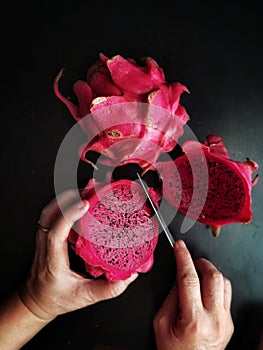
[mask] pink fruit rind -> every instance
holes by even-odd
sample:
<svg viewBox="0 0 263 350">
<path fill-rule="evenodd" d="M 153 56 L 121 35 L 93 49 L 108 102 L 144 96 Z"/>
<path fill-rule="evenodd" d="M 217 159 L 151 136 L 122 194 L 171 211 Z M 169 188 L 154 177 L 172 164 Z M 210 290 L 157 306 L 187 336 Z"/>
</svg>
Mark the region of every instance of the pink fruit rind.
<svg viewBox="0 0 263 350">
<path fill-rule="evenodd" d="M 185 124 L 189 119 L 189 117 L 185 110 L 184 110 L 183 114 L 181 109 L 179 113 L 177 113 L 179 107 L 183 108 L 181 107 L 179 103 L 181 94 L 185 92 L 189 93 L 189 91 L 186 86 L 185 86 L 178 82 L 174 83 L 161 85 L 158 90 L 153 91 L 148 97 L 148 101 L 150 105 L 151 104 L 159 106 L 172 112 L 173 114 L 178 116 Z"/>
<path fill-rule="evenodd" d="M 179 131 L 183 129 L 183 123 L 178 120 L 172 120 L 165 125 L 163 122 L 162 129 L 166 128 L 167 132 L 161 131 L 157 128 L 150 128 L 143 124 L 135 123 L 114 125 L 96 136 L 90 143 L 82 145 L 79 150 L 80 158 L 85 162 L 89 162 L 88 152 L 96 152 L 106 157 L 98 159 L 100 162 L 109 166 L 113 166 L 124 165 L 131 162 L 140 164 L 139 165 L 144 169 L 154 164 L 161 153 L 170 151 L 175 147 L 176 143 L 173 135 L 177 132 L 179 138 Z M 154 141 L 158 139 L 158 143 Z M 182 131 L 180 135 L 184 132 Z"/>
<path fill-rule="evenodd" d="M 79 221 L 75 229 L 71 231 L 68 239 L 76 253 L 84 260 L 87 271 L 95 277 L 103 275 L 111 282 L 122 279 L 128 278 L 132 273 L 139 272 L 146 272 L 150 270 L 153 264 L 153 255 L 158 239 L 158 223 L 153 215 L 152 210 L 145 201 L 145 196 L 140 185 L 129 180 L 120 180 L 106 185 L 101 183 L 96 183 L 93 179 L 82 192 L 82 197 L 88 198 L 90 205 L 89 211 Z M 151 189 L 151 196 L 156 205 L 158 206 L 159 194 Z"/>
<path fill-rule="evenodd" d="M 121 120 L 117 123 L 123 125 L 122 129 L 126 128 L 125 139 L 138 138 L 143 143 L 147 140 L 159 146 L 158 153 L 150 163 L 154 163 L 161 153 L 171 151 L 177 143 L 179 138 L 184 132 L 183 128 L 189 117 L 184 107 L 180 105 L 181 94 L 189 91 L 183 84 L 175 83 L 168 84 L 165 80 L 163 69 L 158 66 L 155 60 L 149 57 L 143 59 L 144 65 L 138 65 L 133 59 L 125 59 L 119 55 L 109 58 L 100 53 L 100 61 L 89 68 L 86 82 L 80 80 L 75 83 L 73 89 L 78 101 L 78 106 L 67 99 L 59 92 L 59 84 L 63 71 L 62 69 L 54 80 L 54 91 L 57 97 L 65 104 L 76 121 L 83 121 L 80 125 L 87 135 L 88 139 L 82 160 L 92 164 L 86 155 L 90 151 L 101 153 L 106 157 L 113 153 L 105 147 L 120 142 L 121 138 L 112 136 L 108 143 L 108 128 L 115 124 L 108 125 L 112 118 L 101 117 L 103 113 L 98 112 L 102 109 L 110 110 L 116 105 L 122 105 L 123 114 L 119 114 Z M 110 155 L 107 161 L 104 157 L 98 161 L 113 166 L 119 165 L 124 161 L 141 163 L 139 159 L 141 154 L 136 151 L 141 148 L 138 146 L 135 151 L 132 147 L 127 150 L 125 159 L 116 156 L 112 162 Z M 132 102 L 146 104 L 149 108 L 144 110 L 144 114 L 138 113 L 135 118 L 130 116 L 130 108 L 127 104 Z M 135 133 L 132 124 L 143 125 L 144 132 Z M 155 106 L 160 107 L 158 112 Z M 147 163 L 142 160 L 142 164 Z M 128 111 L 124 111 L 126 107 Z"/>
<path fill-rule="evenodd" d="M 179 118 L 168 110 L 152 104 L 131 102 L 123 104 L 113 104 L 113 107 L 107 108 L 100 108 L 92 113 L 91 118 L 96 121 L 96 125 L 103 125 L 103 131 L 99 133 L 87 144 L 81 146 L 80 155 L 83 161 L 88 161 L 87 152 L 94 151 L 107 157 L 108 158 L 99 159 L 100 163 L 106 164 L 112 166 L 123 165 L 129 162 L 138 163 L 142 168 L 147 167 L 146 159 L 150 165 L 154 164 L 161 153 L 168 152 L 174 148 L 183 132 L 186 119 Z M 110 97 L 111 100 L 122 97 Z"/>
<path fill-rule="evenodd" d="M 111 74 L 112 81 L 119 87 L 124 94 L 128 93 L 134 95 L 143 95 L 158 88 L 160 84 L 165 84 L 165 78 L 163 73 L 161 69 L 157 65 L 153 59 L 149 58 L 145 61 L 147 67 L 141 67 L 125 59 L 122 56 L 118 55 L 112 58 L 107 60 L 107 66 Z"/>
<path fill-rule="evenodd" d="M 163 195 L 169 204 L 177 209 L 183 214 L 193 218 L 208 226 L 211 226 L 213 235 L 218 235 L 221 226 L 233 223 L 249 223 L 252 219 L 251 202 L 251 188 L 255 183 L 252 179 L 252 175 L 258 168 L 258 164 L 248 159 L 246 162 L 239 162 L 230 159 L 222 140 L 219 136 L 209 135 L 206 140 L 207 147 L 195 141 L 188 141 L 184 143 L 182 149 L 186 154 L 170 162 L 157 163 L 156 167 L 163 181 Z M 205 198 L 205 202 L 202 208 L 195 202 L 193 207 L 198 211 L 198 217 L 196 216 L 197 212 L 189 212 L 188 210 L 194 193 L 199 193 L 194 199 Z M 206 159 L 208 174 L 208 179 L 202 176 L 202 167 L 200 164 Z M 194 169 L 197 179 L 194 187 L 193 171 Z M 208 185 L 208 190 L 201 190 L 204 185 Z M 201 145 L 203 152 L 196 151 Z M 191 162 L 189 162 L 189 156 L 191 156 Z M 175 166 L 178 172 L 174 172 Z"/>
</svg>

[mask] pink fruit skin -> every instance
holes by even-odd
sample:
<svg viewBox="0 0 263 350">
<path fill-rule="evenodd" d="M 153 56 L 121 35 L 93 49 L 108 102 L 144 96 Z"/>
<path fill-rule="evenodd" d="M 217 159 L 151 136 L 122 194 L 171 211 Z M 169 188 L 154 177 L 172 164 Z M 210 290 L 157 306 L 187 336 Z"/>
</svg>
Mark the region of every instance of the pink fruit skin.
<svg viewBox="0 0 263 350">
<path fill-rule="evenodd" d="M 111 282 L 127 278 L 136 272 L 147 272 L 152 268 L 154 260 L 153 254 L 158 240 L 158 223 L 154 217 L 151 217 L 153 211 L 145 203 L 145 197 L 141 187 L 136 183 L 129 180 L 121 180 L 105 185 L 91 180 L 86 188 L 82 191 L 82 197 L 89 200 L 90 206 L 88 213 L 83 216 L 79 221 L 75 230 L 72 229 L 68 239 L 76 253 L 83 259 L 86 265 L 86 269 L 92 276 L 97 277 L 103 275 Z M 127 226 L 129 231 L 127 236 L 129 241 L 125 242 L 125 237 L 121 237 L 123 244 L 121 247 L 116 246 L 116 239 L 112 238 L 112 234 L 127 232 Z M 151 196 L 156 205 L 158 205 L 159 195 L 151 189 Z M 130 238 L 133 238 L 135 242 L 129 245 Z M 121 196 L 125 196 L 120 201 L 115 199 Z M 110 194 L 113 190 L 114 196 Z"/>
<path fill-rule="evenodd" d="M 157 163 L 156 167 L 163 181 L 163 195 L 169 204 L 177 209 L 183 214 L 196 219 L 196 212 L 188 212 L 193 194 L 193 188 L 198 194 L 197 198 L 205 198 L 204 206 L 200 208 L 197 203 L 195 206 L 200 213 L 197 220 L 206 225 L 211 226 L 213 235 L 219 234 L 221 226 L 233 223 L 249 223 L 252 219 L 251 202 L 252 204 L 251 191 L 252 186 L 256 184 L 257 177 L 252 181 L 252 175 L 258 168 L 258 164 L 248 158 L 246 162 L 240 162 L 231 160 L 220 136 L 210 135 L 206 138 L 205 146 L 195 141 L 188 141 L 184 143 L 182 149 L 186 154 L 172 161 Z M 202 178 L 201 158 L 206 159 L 208 174 L 208 189 L 206 188 L 202 191 L 202 184 L 205 187 L 206 178 Z M 195 189 L 193 186 L 192 168 L 186 162 L 191 159 L 190 163 L 197 173 L 197 183 Z M 200 155 L 199 147 L 204 151 Z M 178 173 L 174 170 L 177 169 Z"/>
<path fill-rule="evenodd" d="M 82 121 L 81 126 L 88 137 L 88 142 L 80 148 L 80 154 L 83 161 L 91 163 L 87 156 L 87 152 L 94 151 L 103 154 L 106 158 L 99 159 L 100 162 L 111 166 L 115 166 L 133 161 L 145 168 L 148 163 L 154 164 L 160 153 L 171 151 L 175 146 L 179 138 L 183 133 L 183 126 L 190 119 L 185 109 L 180 103 L 181 94 L 189 91 L 185 86 L 177 82 L 168 84 L 165 80 L 164 72 L 151 57 L 143 58 L 144 65 L 139 65 L 132 59 L 126 59 L 119 55 L 109 58 L 100 53 L 100 60 L 89 69 L 87 75 L 87 81 L 77 81 L 74 85 L 73 89 L 78 101 L 78 107 L 61 94 L 58 86 L 63 70 L 57 76 L 54 83 L 54 91 L 57 97 L 65 104 L 76 121 Z M 142 111 L 138 112 L 136 103 L 143 103 Z M 114 108 L 109 118 L 109 109 L 104 113 L 105 107 Z M 118 146 L 111 150 L 107 149 L 118 142 Z M 146 152 L 152 145 L 153 150 L 150 155 Z M 122 104 L 119 111 L 113 106 Z M 83 118 L 91 113 L 88 118 Z M 135 142 L 130 142 L 133 138 Z M 120 142 L 125 140 L 129 142 Z M 146 158 L 147 161 L 141 160 Z"/>
</svg>

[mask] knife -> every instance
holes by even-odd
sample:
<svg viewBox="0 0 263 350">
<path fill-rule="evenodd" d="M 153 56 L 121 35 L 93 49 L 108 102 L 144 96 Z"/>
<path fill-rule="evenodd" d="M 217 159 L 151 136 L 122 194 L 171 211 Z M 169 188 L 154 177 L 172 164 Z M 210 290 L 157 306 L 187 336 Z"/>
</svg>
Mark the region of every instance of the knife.
<svg viewBox="0 0 263 350">
<path fill-rule="evenodd" d="M 160 224 L 162 228 L 165 233 L 168 240 L 171 246 L 174 247 L 175 240 L 173 236 L 167 226 L 164 219 L 161 214 L 157 209 L 150 196 L 148 190 L 145 185 L 142 179 L 138 173 L 137 172 L 137 176 L 140 182 L 147 197 L 153 209 Z"/>
</svg>

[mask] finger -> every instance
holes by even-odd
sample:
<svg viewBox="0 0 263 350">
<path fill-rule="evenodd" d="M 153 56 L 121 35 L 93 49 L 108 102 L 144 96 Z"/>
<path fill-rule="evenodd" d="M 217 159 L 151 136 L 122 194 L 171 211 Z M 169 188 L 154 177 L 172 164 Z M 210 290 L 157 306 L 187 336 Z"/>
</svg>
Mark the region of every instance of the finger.
<svg viewBox="0 0 263 350">
<path fill-rule="evenodd" d="M 201 276 L 201 283 L 202 301 L 205 308 L 209 310 L 216 308 L 222 308 L 224 305 L 224 280 L 223 276 L 219 270 L 209 261 L 205 259 L 201 258 L 195 261 L 196 267 Z"/>
<path fill-rule="evenodd" d="M 231 303 L 232 297 L 232 288 L 230 280 L 224 277 L 224 306 L 226 310 L 230 310 Z"/>
<path fill-rule="evenodd" d="M 178 304 L 180 311 L 180 316 L 186 320 L 192 320 L 197 309 L 202 307 L 199 279 L 192 259 L 190 254 L 185 244 L 182 240 L 175 241 L 174 250 L 177 266 L 177 276 L 178 298 Z"/>
<path fill-rule="evenodd" d="M 49 231 L 48 235 L 47 247 L 48 253 L 50 260 L 58 264 L 62 265 L 68 264 L 68 251 L 67 238 L 72 227 L 75 221 L 81 218 L 87 211 L 89 207 L 88 201 L 84 200 L 79 202 L 78 202 L 71 206 L 64 214 L 59 216 Z"/>
<path fill-rule="evenodd" d="M 55 237 L 57 241 L 62 243 L 65 242 L 68 236 L 69 232 L 73 225 L 75 221 L 76 221 L 81 218 L 84 214 L 89 208 L 89 202 L 86 200 L 82 200 L 74 204 L 62 214 L 60 215 L 52 226 L 49 232 L 48 236 Z"/>
<path fill-rule="evenodd" d="M 50 228 L 57 217 L 61 213 L 61 209 L 65 208 L 68 206 L 79 197 L 78 190 L 69 190 L 62 193 L 55 198 L 42 210 L 39 221 L 41 225 L 45 227 Z M 36 236 L 36 252 L 44 258 L 45 258 L 46 254 L 45 250 L 47 238 L 47 234 L 38 228 Z"/>
<path fill-rule="evenodd" d="M 88 280 L 85 282 L 85 286 L 88 294 L 88 304 L 93 304 L 100 301 L 114 298 L 122 294 L 131 283 L 139 276 L 136 272 L 135 274 L 131 275 L 128 279 L 124 280 L 117 281 L 112 283 L 105 280 Z"/>
<path fill-rule="evenodd" d="M 177 317 L 178 309 L 178 298 L 177 287 L 175 283 L 168 295 L 160 308 L 154 318 L 154 327 L 156 331 L 160 332 L 164 332 L 169 330 L 174 323 Z"/>
<path fill-rule="evenodd" d="M 67 207 L 80 196 L 77 190 L 69 190 L 62 193 L 52 200 L 42 211 L 40 217 L 40 222 L 42 226 L 49 228 L 63 209 Z M 38 229 L 36 235 L 36 247 L 33 266 L 44 266 L 46 262 L 47 258 L 47 248 L 48 232 L 44 232 L 40 229 Z"/>
<path fill-rule="evenodd" d="M 56 219 L 61 213 L 61 211 L 67 210 L 65 209 L 74 202 L 81 198 L 80 197 L 78 190 L 69 190 L 60 194 L 51 201 L 41 212 L 39 221 L 41 225 L 45 227 L 50 228 Z"/>
</svg>

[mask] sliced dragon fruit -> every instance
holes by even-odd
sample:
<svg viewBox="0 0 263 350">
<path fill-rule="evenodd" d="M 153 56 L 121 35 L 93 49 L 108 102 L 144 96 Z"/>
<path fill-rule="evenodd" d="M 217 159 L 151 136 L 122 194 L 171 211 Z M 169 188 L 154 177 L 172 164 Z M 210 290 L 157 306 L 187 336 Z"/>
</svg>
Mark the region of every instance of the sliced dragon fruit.
<svg viewBox="0 0 263 350">
<path fill-rule="evenodd" d="M 183 132 L 183 128 L 189 117 L 184 107 L 180 105 L 181 94 L 189 90 L 180 83 L 167 84 L 163 71 L 151 57 L 143 58 L 143 65 L 139 65 L 132 59 L 125 59 L 119 55 L 109 58 L 100 53 L 100 61 L 96 62 L 87 72 L 87 81 L 77 81 L 73 88 L 78 100 L 78 107 L 60 93 L 58 85 L 63 71 L 58 74 L 54 83 L 54 91 L 57 96 L 67 107 L 76 121 L 82 121 L 80 125 L 89 138 L 86 145 L 81 147 L 81 157 L 83 161 L 93 164 L 89 158 L 89 150 L 105 155 L 98 161 L 104 164 L 115 166 L 129 162 L 135 162 L 144 167 L 146 163 L 154 164 L 156 160 L 162 152 L 169 152 L 174 148 Z M 143 159 L 147 154 L 147 148 L 151 148 L 150 144 L 157 145 L 147 161 Z M 115 149 L 111 149 L 116 144 Z M 116 149 L 121 151 L 116 153 Z"/>
<path fill-rule="evenodd" d="M 136 272 L 146 272 L 150 270 L 153 264 L 153 255 L 158 239 L 158 223 L 153 214 L 152 208 L 148 204 L 141 186 L 134 182 L 129 180 L 120 180 L 104 185 L 105 184 L 96 183 L 92 180 L 82 193 L 82 197 L 88 199 L 90 207 L 87 213 L 80 219 L 76 228 L 72 229 L 68 239 L 76 253 L 85 261 L 87 271 L 94 277 L 105 275 L 109 281 L 114 281 L 128 278 L 132 274 Z M 159 195 L 151 189 L 151 196 L 156 205 L 158 205 Z"/>
<path fill-rule="evenodd" d="M 211 227 L 213 235 L 218 235 L 220 231 L 220 227 L 232 223 L 249 223 L 252 219 L 251 202 L 251 187 L 257 183 L 257 175 L 253 181 L 251 176 L 258 168 L 258 164 L 248 158 L 246 162 L 240 162 L 231 160 L 220 136 L 210 135 L 206 139 L 205 146 L 195 141 L 188 141 L 184 143 L 182 149 L 185 154 L 172 161 L 161 162 L 157 163 L 156 167 L 163 181 L 163 195 L 169 204 L 177 209 L 183 214 Z"/>
</svg>

